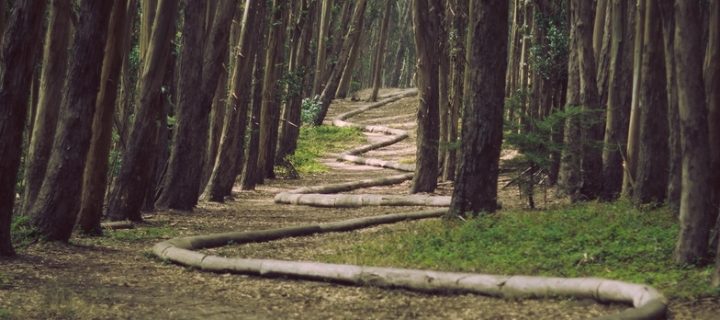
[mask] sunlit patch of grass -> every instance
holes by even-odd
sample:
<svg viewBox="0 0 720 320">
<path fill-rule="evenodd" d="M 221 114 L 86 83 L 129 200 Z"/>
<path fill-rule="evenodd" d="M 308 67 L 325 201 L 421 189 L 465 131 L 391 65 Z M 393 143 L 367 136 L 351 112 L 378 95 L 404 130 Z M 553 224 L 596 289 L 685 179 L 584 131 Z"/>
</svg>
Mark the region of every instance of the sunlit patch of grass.
<svg viewBox="0 0 720 320">
<path fill-rule="evenodd" d="M 342 128 L 331 126 L 303 126 L 301 129 L 297 149 L 293 155 L 289 156 L 288 160 L 300 174 L 308 174 L 325 172 L 329 169 L 318 161 L 325 153 L 340 152 L 365 142 L 365 138 L 361 131 L 355 128 Z"/>
<path fill-rule="evenodd" d="M 123 241 L 140 241 L 172 238 L 177 235 L 177 231 L 168 227 L 141 227 L 133 229 L 106 231 L 106 235 L 112 240 Z"/>
<path fill-rule="evenodd" d="M 720 291 L 709 286 L 713 267 L 690 267 L 673 264 L 672 256 L 678 229 L 676 218 L 665 208 L 641 212 L 624 200 L 613 203 L 590 203 L 546 211 L 514 211 L 472 219 L 464 223 L 443 221 L 428 221 L 415 224 L 405 231 L 382 234 L 365 240 L 348 249 L 323 256 L 323 260 L 330 262 L 474 272 L 497 274 L 516 274 L 570 277 L 600 277 L 647 284 L 656 287 L 671 297 L 690 298 L 709 296 L 720 296 Z"/>
</svg>

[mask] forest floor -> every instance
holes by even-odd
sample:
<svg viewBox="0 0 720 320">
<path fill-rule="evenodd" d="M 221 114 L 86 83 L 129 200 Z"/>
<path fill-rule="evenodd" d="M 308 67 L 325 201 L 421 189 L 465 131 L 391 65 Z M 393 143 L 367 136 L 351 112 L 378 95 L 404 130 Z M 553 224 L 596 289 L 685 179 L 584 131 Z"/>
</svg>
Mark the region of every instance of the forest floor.
<svg viewBox="0 0 720 320">
<path fill-rule="evenodd" d="M 337 162 L 330 154 L 321 161 L 329 168 L 328 172 L 304 176 L 299 180 L 271 179 L 255 191 L 245 192 L 235 191 L 233 200 L 222 204 L 203 202 L 192 212 L 163 211 L 147 214 L 145 223 L 132 230 L 106 231 L 106 236 L 98 238 L 73 238 L 70 244 L 36 243 L 20 248 L 18 258 L 0 261 L 0 319 L 334 319 L 579 319 L 614 313 L 627 306 L 607 305 L 585 300 L 505 300 L 473 295 L 434 295 L 369 287 L 344 286 L 330 283 L 202 272 L 160 261 L 150 253 L 150 247 L 161 240 L 179 236 L 234 231 L 255 230 L 332 221 L 397 212 L 407 212 L 425 208 L 374 207 L 343 209 L 280 205 L 272 203 L 276 193 L 302 186 L 323 184 L 396 174 L 395 171 Z M 335 254 L 339 244 L 353 243 L 361 234 L 380 234 L 405 229 L 414 221 L 344 233 L 336 233 L 208 250 L 216 254 L 242 257 L 309 260 L 325 254 Z M 407 129 L 414 129 L 416 98 L 407 98 L 357 116 L 351 121 L 366 124 L 380 124 Z M 415 151 L 412 138 L 400 143 L 368 154 L 367 156 L 412 163 Z M 678 318 L 698 319 L 718 311 L 716 304 L 697 304 L 687 301 L 674 301 L 671 306 Z M 409 182 L 396 186 L 376 187 L 358 191 L 364 193 L 405 194 L 410 186 Z M 504 207 L 522 206 L 516 188 L 502 189 L 500 197 Z M 331 108 L 329 117 L 359 106 L 365 102 L 338 101 Z M 450 195 L 452 185 L 443 183 L 435 194 Z M 378 135 L 366 134 L 368 141 L 382 139 Z M 555 199 L 550 191 L 547 202 Z"/>
</svg>

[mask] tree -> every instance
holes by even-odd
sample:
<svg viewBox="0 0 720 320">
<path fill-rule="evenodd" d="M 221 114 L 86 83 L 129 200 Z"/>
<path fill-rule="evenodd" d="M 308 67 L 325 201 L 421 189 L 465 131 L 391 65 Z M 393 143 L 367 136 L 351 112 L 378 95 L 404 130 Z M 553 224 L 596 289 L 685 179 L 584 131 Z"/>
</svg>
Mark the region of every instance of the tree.
<svg viewBox="0 0 720 320">
<path fill-rule="evenodd" d="M 711 156 L 711 170 L 714 174 L 711 183 L 714 188 L 713 206 L 716 210 L 716 214 L 720 216 L 720 126 L 717 125 L 720 123 L 720 94 L 717 89 L 720 84 L 720 33 L 718 29 L 720 28 L 720 1 L 714 0 L 710 2 L 709 33 L 709 41 L 706 50 L 704 68 L 704 78 L 707 97 L 709 129 L 710 136 L 709 137 Z M 716 268 L 713 277 L 713 285 L 717 287 L 720 286 L 720 249 L 718 249 L 716 256 Z M 720 241 L 720 218 L 715 228 L 717 237 L 716 241 Z"/>
<path fill-rule="evenodd" d="M 154 104 L 161 92 L 161 86 L 168 65 L 167 61 L 170 54 L 172 35 L 174 35 L 178 0 L 158 0 L 158 14 L 153 25 L 152 36 L 143 63 L 141 77 L 138 84 L 137 101 L 137 111 L 127 149 L 123 156 L 121 169 L 110 194 L 107 212 L 109 217 L 113 220 L 129 219 L 133 221 L 142 221 L 140 212 L 145 194 L 145 186 L 151 183 L 151 178 L 153 164 L 156 159 L 155 148 L 155 141 L 157 137 L 158 126 L 164 125 L 165 120 L 160 118 L 163 110 Z"/>
<path fill-rule="evenodd" d="M 193 83 L 183 79 L 185 72 L 179 78 L 186 93 L 181 93 L 180 105 L 178 109 L 177 128 L 174 133 L 173 145 L 163 189 L 158 206 L 181 210 L 190 210 L 197 204 L 201 190 L 203 163 L 208 137 L 209 118 L 214 96 L 218 87 L 221 72 L 228 53 L 230 27 L 237 8 L 237 2 L 229 0 L 222 0 L 217 6 L 208 38 L 204 39 L 195 39 L 195 47 L 199 41 L 203 41 L 202 47 L 196 49 L 201 51 L 202 57 L 200 92 L 193 88 Z M 219 94 L 226 95 L 225 87 Z M 195 72 L 191 67 L 188 72 Z M 197 94 L 200 97 L 190 97 Z M 200 16 L 193 19 L 201 19 Z"/>
<path fill-rule="evenodd" d="M 412 182 L 411 193 L 430 192 L 436 188 L 438 175 L 439 129 L 439 98 L 438 75 L 438 63 L 437 58 L 440 53 L 436 43 L 441 31 L 443 8 L 442 2 L 434 0 L 413 0 L 413 21 L 416 49 L 418 55 L 417 66 L 418 73 L 417 84 L 419 92 L 419 104 L 417 114 L 417 144 L 415 174 Z"/>
<path fill-rule="evenodd" d="M 353 76 L 355 74 L 358 58 L 363 48 L 364 39 L 367 37 L 367 33 L 362 31 L 365 28 L 360 28 L 354 37 L 353 42 L 349 56 L 348 62 L 343 70 L 342 74 L 336 93 L 337 98 L 346 98 L 348 93 Z M 365 20 L 363 15 L 359 24 L 362 26 Z"/>
<path fill-rule="evenodd" d="M 313 85 L 311 94 L 314 96 L 321 93 L 322 91 L 321 85 L 323 85 L 325 69 L 327 65 L 326 58 L 327 50 L 326 50 L 329 33 L 331 14 L 332 14 L 333 0 L 317 0 L 322 1 L 322 5 L 319 8 L 321 12 L 320 19 L 318 27 L 319 29 L 317 41 L 317 56 L 315 64 L 315 72 Z"/>
<path fill-rule="evenodd" d="M 623 172 L 623 149 L 626 144 L 631 100 L 631 92 L 625 84 L 632 82 L 632 46 L 634 39 L 634 31 L 633 27 L 635 6 L 623 0 L 612 0 L 609 9 L 611 13 L 611 36 L 608 88 L 608 95 L 606 115 L 606 122 L 604 146 L 602 157 L 603 161 L 603 189 L 602 200 L 609 200 L 616 199 L 621 193 Z"/>
<path fill-rule="evenodd" d="M 137 1 L 116 0 L 111 14 L 101 74 L 99 91 L 96 100 L 95 112 L 92 124 L 92 133 L 91 142 L 87 157 L 87 162 L 83 176 L 83 184 L 78 224 L 83 233 L 97 235 L 102 233 L 100 223 L 103 211 L 103 203 L 107 186 L 108 156 L 110 151 L 112 139 L 112 123 L 118 90 L 118 85 L 122 64 L 123 56 L 129 53 L 130 46 L 125 43 L 127 39 L 126 34 L 131 31 L 132 24 L 128 16 L 128 10 L 134 10 Z"/>
<path fill-rule="evenodd" d="M 248 93 L 251 87 L 251 83 L 252 61 L 257 48 L 255 38 L 258 37 L 257 29 L 263 20 L 265 9 L 265 1 L 247 0 L 243 17 L 241 33 L 236 53 L 233 58 L 235 59 L 226 106 L 226 120 L 217 158 L 215 162 L 213 171 L 205 191 L 210 201 L 222 202 L 225 196 L 230 195 L 235 179 L 243 165 L 242 159 L 244 151 L 245 131 L 247 124 L 247 112 L 251 97 Z"/>
<path fill-rule="evenodd" d="M 642 110 L 639 107 L 641 72 L 644 29 L 645 23 L 644 24 L 646 0 L 638 0 L 635 23 L 635 37 L 633 53 L 633 69 L 632 92 L 631 108 L 625 157 L 625 169 L 623 179 L 623 184 L 622 193 L 627 196 L 632 196 L 636 173 L 638 149 L 638 139 L 640 126 L 639 122 Z"/>
<path fill-rule="evenodd" d="M 381 74 L 382 76 L 382 69 L 385 53 L 385 47 L 387 42 L 390 17 L 392 13 L 391 9 L 394 1 L 387 0 L 385 4 L 384 13 L 374 59 L 373 74 L 373 82 L 372 93 L 370 99 L 372 101 L 377 101 L 379 89 L 382 81 Z"/>
<path fill-rule="evenodd" d="M 112 2 L 86 0 L 81 2 L 77 32 L 71 53 L 72 59 L 69 69 L 67 80 L 68 85 L 63 97 L 58 125 L 46 174 L 36 200 L 28 212 L 39 236 L 48 240 L 68 242 L 72 232 L 80 206 L 80 199 L 82 187 L 82 178 L 92 133 L 92 121 L 100 80 L 103 57 L 103 49 L 107 35 L 108 21 L 112 7 Z"/>
<path fill-rule="evenodd" d="M 502 141 L 504 90 L 507 64 L 508 26 L 508 1 L 479 0 L 470 2 L 468 16 L 467 67 L 465 71 L 465 86 L 464 113 L 462 129 L 462 149 L 459 172 L 457 176 L 455 189 L 453 193 L 449 214 L 454 215 L 479 214 L 483 212 L 493 212 L 498 208 L 497 199 L 497 184 L 500 148 Z"/>
<path fill-rule="evenodd" d="M 23 127 L 27 113 L 27 100 L 30 90 L 33 62 L 37 52 L 36 48 L 40 41 L 43 14 L 38 14 L 45 11 L 46 1 L 22 0 L 16 0 L 13 5 L 14 14 L 10 16 L 0 41 L 0 108 L 4 111 L 0 112 L 0 152 L 3 156 L 0 166 L 0 256 L 11 256 L 15 254 L 11 241 L 10 228 L 15 197 L 16 177 L 20 163 Z"/>
<path fill-rule="evenodd" d="M 664 202 L 667 187 L 668 155 L 668 139 L 667 104 L 665 67 L 663 42 L 656 40 L 662 38 L 662 27 L 658 1 L 649 1 L 646 5 L 645 11 L 641 74 L 640 79 L 640 90 L 639 105 L 640 111 L 637 164 L 633 190 L 633 199 L 636 205 Z"/>
<path fill-rule="evenodd" d="M 564 146 L 560 163 L 558 182 L 558 187 L 564 194 L 568 195 L 573 202 L 581 200 L 580 190 L 582 185 L 582 178 L 581 174 L 582 166 L 582 151 L 581 126 L 579 116 L 571 116 L 566 119 L 564 128 L 563 139 Z M 569 37 L 569 51 L 566 94 L 566 100 L 565 111 L 568 112 L 580 105 L 580 77 L 578 53 L 575 49 L 577 40 L 577 23 L 571 23 Z M 571 21 L 575 22 L 574 11 L 571 14 Z"/>
<path fill-rule="evenodd" d="M 66 78 L 68 59 L 68 53 L 73 31 L 70 21 L 72 9 L 70 0 L 56 0 L 51 2 L 50 10 L 43 52 L 43 58 L 38 101 L 35 113 L 35 122 L 32 130 L 24 177 L 25 187 L 23 193 L 22 212 L 27 212 L 35 201 L 44 178 L 54 139 L 60 105 L 56 102 L 61 101 Z"/>
<path fill-rule="evenodd" d="M 446 156 L 443 162 L 443 180 L 454 180 L 457 166 L 457 140 L 459 112 L 462 108 L 465 63 L 465 46 L 467 19 L 468 5 L 467 1 L 459 0 L 452 0 L 449 3 L 452 20 L 449 43 L 450 59 L 449 105 L 448 124 L 448 150 L 445 155 Z"/>
<path fill-rule="evenodd" d="M 714 214 L 711 203 L 707 198 L 711 191 L 710 168 L 708 116 L 703 79 L 702 50 L 699 2 L 690 0 L 675 0 L 675 57 L 679 104 L 680 124 L 682 143 L 682 185 L 680 209 L 680 231 L 675 251 L 676 263 L 687 264 L 701 263 L 707 259 L 709 234 Z"/>
<path fill-rule="evenodd" d="M 364 15 L 366 6 L 367 0 L 358 0 L 355 6 L 348 30 L 345 36 L 341 50 L 338 56 L 339 63 L 335 64 L 320 97 L 320 110 L 313 121 L 313 125 L 321 125 L 325 118 L 331 102 L 335 97 L 342 73 L 349 60 L 349 54 L 357 33 L 361 30 Z"/>
<path fill-rule="evenodd" d="M 673 212 L 677 213 L 679 211 L 681 192 L 682 162 L 682 152 L 680 132 L 678 101 L 675 66 L 674 45 L 674 31 L 675 27 L 674 18 L 674 10 L 672 1 L 660 1 L 660 10 L 663 27 L 663 36 L 665 64 L 667 100 L 668 156 L 668 172 L 666 198 L 666 202 Z"/>
</svg>

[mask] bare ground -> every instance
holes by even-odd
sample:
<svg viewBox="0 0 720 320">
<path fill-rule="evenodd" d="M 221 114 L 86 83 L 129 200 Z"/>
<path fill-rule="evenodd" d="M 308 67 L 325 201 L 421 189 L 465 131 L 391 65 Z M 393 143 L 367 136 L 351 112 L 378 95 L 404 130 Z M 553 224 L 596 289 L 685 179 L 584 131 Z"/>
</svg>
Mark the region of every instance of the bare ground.
<svg viewBox="0 0 720 320">
<path fill-rule="evenodd" d="M 338 209 L 277 205 L 271 201 L 275 193 L 301 186 L 338 182 L 397 173 L 392 171 L 338 163 L 330 157 L 324 161 L 332 169 L 327 173 L 303 177 L 299 180 L 274 180 L 252 192 L 235 192 L 234 199 L 223 204 L 203 203 L 193 212 L 157 212 L 146 216 L 147 222 L 135 230 L 108 231 L 103 238 L 74 238 L 70 244 L 37 243 L 21 249 L 16 259 L 0 261 L 0 319 L 330 319 L 581 319 L 615 312 L 624 306 L 598 304 L 593 301 L 559 300 L 504 300 L 472 295 L 430 295 L 398 290 L 348 286 L 319 282 L 206 273 L 162 262 L 152 257 L 148 249 L 159 240 L 182 235 L 271 228 L 412 210 L 421 208 L 372 208 Z M 249 257 L 309 260 L 332 248 L 346 247 L 364 236 L 408 228 L 406 223 L 346 233 L 338 233 L 216 249 L 213 253 Z M 359 116 L 354 121 L 377 124 L 397 123 L 397 127 L 412 128 L 416 102 L 411 97 Z M 720 313 L 720 300 L 706 299 L 701 301 L 672 301 L 671 309 L 675 319 L 711 319 Z M 411 162 L 414 157 L 413 139 L 369 154 L 374 157 Z M 408 184 L 398 186 L 371 188 L 361 191 L 367 193 L 406 193 Z M 521 205 L 514 187 L 500 194 L 505 207 Z M 331 116 L 358 104 L 341 101 L 332 108 Z M 444 183 L 436 193 L 449 194 L 452 184 Z M 369 140 L 382 138 L 369 135 Z"/>
</svg>

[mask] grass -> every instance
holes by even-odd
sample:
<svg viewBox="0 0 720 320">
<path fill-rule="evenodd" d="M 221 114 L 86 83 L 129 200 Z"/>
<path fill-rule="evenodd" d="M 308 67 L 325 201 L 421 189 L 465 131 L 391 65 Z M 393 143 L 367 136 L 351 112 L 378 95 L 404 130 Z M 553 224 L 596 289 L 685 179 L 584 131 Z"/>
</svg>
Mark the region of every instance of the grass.
<svg viewBox="0 0 720 320">
<path fill-rule="evenodd" d="M 13 215 L 11 225 L 11 237 L 13 245 L 17 248 L 22 248 L 26 247 L 36 239 L 34 236 L 34 229 L 31 224 L 31 220 L 30 216 L 26 215 L 19 215 L 15 214 L 17 215 Z"/>
<path fill-rule="evenodd" d="M 319 162 L 319 158 L 327 153 L 338 152 L 345 150 L 353 146 L 363 143 L 365 140 L 364 136 L 360 130 L 353 128 L 342 128 L 330 126 L 303 126 L 300 131 L 297 150 L 289 159 L 299 174 L 307 174 L 320 173 L 328 171 L 327 167 Z"/>
<path fill-rule="evenodd" d="M 121 230 L 109 231 L 105 233 L 110 239 L 124 242 L 131 241 L 140 241 L 160 239 L 168 239 L 177 235 L 177 231 L 169 227 L 142 227 L 140 228 Z"/>
<path fill-rule="evenodd" d="M 569 277 L 602 277 L 652 285 L 674 298 L 695 298 L 720 295 L 720 290 L 710 287 L 711 266 L 699 268 L 675 265 L 672 261 L 672 255 L 678 230 L 676 219 L 669 211 L 663 208 L 650 211 L 639 211 L 624 201 L 612 203 L 590 203 L 546 211 L 515 211 L 472 219 L 465 223 L 442 221 L 428 221 L 414 224 L 405 231 L 384 233 L 368 238 L 350 249 L 323 256 L 324 261 L 339 263 L 357 263 L 365 265 L 387 266 L 501 274 L 518 274 Z"/>
</svg>

